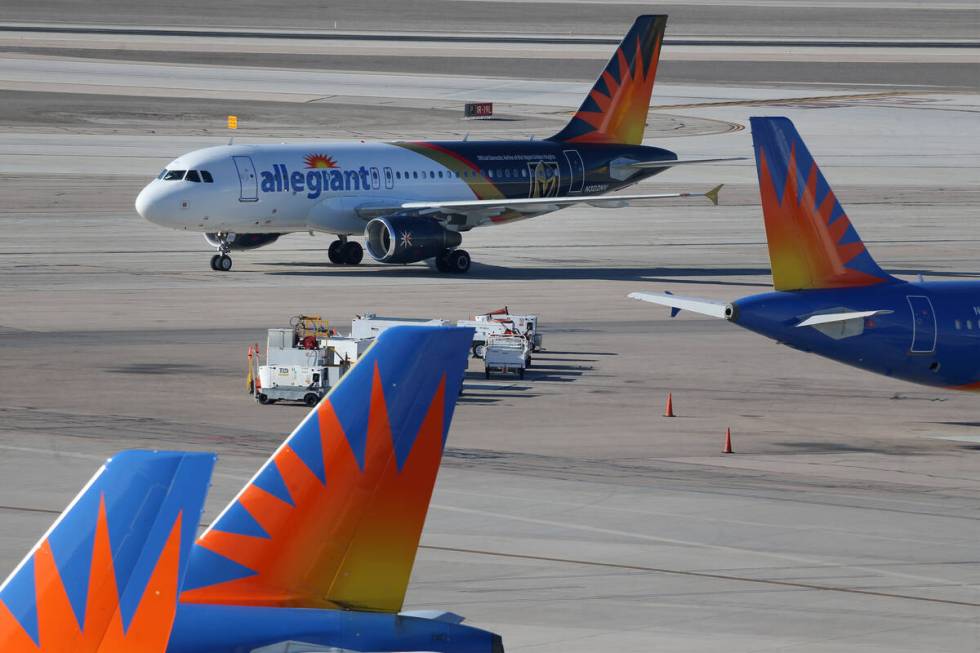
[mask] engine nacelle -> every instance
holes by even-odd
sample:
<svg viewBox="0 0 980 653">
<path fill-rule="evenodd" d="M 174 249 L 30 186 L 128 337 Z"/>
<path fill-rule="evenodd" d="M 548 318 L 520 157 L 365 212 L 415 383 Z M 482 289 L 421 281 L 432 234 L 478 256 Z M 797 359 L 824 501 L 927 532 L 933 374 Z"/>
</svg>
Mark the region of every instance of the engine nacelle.
<svg viewBox="0 0 980 653">
<path fill-rule="evenodd" d="M 283 234 L 273 233 L 261 233 L 243 234 L 229 233 L 224 235 L 225 242 L 231 250 L 246 250 L 253 249 L 268 245 L 276 241 Z M 217 233 L 205 233 L 204 238 L 212 247 L 221 248 L 222 242 Z"/>
<path fill-rule="evenodd" d="M 366 226 L 365 232 L 367 252 L 376 260 L 383 263 L 402 264 L 412 263 L 435 257 L 447 249 L 459 246 L 463 239 L 458 232 L 448 230 L 433 218 L 413 216 L 390 216 L 372 219 Z"/>
</svg>

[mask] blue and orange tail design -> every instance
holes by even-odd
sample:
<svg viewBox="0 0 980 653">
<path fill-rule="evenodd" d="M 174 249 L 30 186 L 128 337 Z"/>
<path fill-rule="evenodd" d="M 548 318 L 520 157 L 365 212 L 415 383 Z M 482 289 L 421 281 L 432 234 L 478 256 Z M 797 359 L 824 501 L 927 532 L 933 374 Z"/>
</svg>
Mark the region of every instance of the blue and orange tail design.
<svg viewBox="0 0 980 653">
<path fill-rule="evenodd" d="M 877 265 L 866 248 L 791 121 L 781 117 L 752 117 L 751 124 L 763 213 L 768 242 L 774 286 L 776 290 L 791 290 L 866 286 L 895 280 Z"/>
<path fill-rule="evenodd" d="M 0 650 L 4 653 L 161 653 L 166 650 L 177 607 L 178 594 L 194 540 L 215 459 L 211 454 L 171 452 L 128 451 L 115 456 L 105 464 L 0 588 Z"/>
<path fill-rule="evenodd" d="M 397 327 L 385 331 L 342 380 L 306 418 L 200 538 L 195 548 L 181 600 L 188 603 L 317 608 L 343 608 L 394 613 L 401 609 L 454 408 L 468 362 L 473 330 L 453 327 Z"/>
<path fill-rule="evenodd" d="M 581 106 L 564 129 L 550 139 L 572 143 L 596 143 L 641 144 L 643 136 L 667 21 L 667 15 L 644 15 L 638 17 L 596 82 Z"/>
</svg>

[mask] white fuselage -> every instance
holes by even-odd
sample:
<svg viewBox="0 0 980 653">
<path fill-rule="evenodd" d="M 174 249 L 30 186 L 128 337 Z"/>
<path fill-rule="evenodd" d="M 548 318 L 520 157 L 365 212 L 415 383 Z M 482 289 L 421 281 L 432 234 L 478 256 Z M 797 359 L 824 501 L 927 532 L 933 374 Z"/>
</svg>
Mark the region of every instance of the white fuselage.
<svg viewBox="0 0 980 653">
<path fill-rule="evenodd" d="M 452 165 L 452 169 L 431 157 L 412 150 L 410 144 L 370 142 L 320 142 L 305 144 L 219 146 L 193 151 L 172 161 L 162 174 L 143 189 L 136 201 L 137 211 L 151 222 L 174 229 L 203 232 L 282 233 L 301 231 L 322 231 L 340 235 L 361 234 L 367 221 L 379 212 L 395 210 L 402 203 L 417 200 L 472 200 L 498 190 L 504 182 L 528 186 L 529 166 L 538 154 L 519 161 L 491 164 L 486 167 Z M 473 216 L 449 228 L 464 230 L 489 222 L 493 216 Z"/>
</svg>

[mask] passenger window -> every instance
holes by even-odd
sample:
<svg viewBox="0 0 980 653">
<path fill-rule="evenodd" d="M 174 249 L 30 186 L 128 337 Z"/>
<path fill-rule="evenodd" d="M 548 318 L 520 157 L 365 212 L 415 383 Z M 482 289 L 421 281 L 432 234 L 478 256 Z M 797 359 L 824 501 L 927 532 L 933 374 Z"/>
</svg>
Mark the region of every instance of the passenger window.
<svg viewBox="0 0 980 653">
<path fill-rule="evenodd" d="M 967 330 L 972 330 L 973 326 L 971 319 L 966 321 L 966 326 Z"/>
<path fill-rule="evenodd" d="M 959 320 L 955 320 L 954 323 L 955 329 L 957 330 L 961 330 L 961 321 Z"/>
<path fill-rule="evenodd" d="M 186 170 L 169 170 L 163 177 L 164 180 L 183 180 Z"/>
<path fill-rule="evenodd" d="M 204 183 L 213 183 L 213 178 L 210 172 L 205 170 L 199 172 Z"/>
<path fill-rule="evenodd" d="M 416 179 L 418 178 L 418 173 L 417 171 L 413 171 L 413 178 Z"/>
<path fill-rule="evenodd" d="M 435 173 L 434 171 L 430 171 L 429 174 L 430 179 L 434 179 L 435 177 Z"/>
<path fill-rule="evenodd" d="M 438 177 L 441 178 L 443 178 L 443 172 L 441 171 L 438 172 Z"/>
<path fill-rule="evenodd" d="M 186 173 L 185 179 L 192 182 L 198 183 L 202 182 L 200 176 L 197 171 L 191 170 Z"/>
<path fill-rule="evenodd" d="M 396 179 L 401 179 L 401 172 L 397 171 L 396 170 L 395 176 L 396 174 Z"/>
</svg>

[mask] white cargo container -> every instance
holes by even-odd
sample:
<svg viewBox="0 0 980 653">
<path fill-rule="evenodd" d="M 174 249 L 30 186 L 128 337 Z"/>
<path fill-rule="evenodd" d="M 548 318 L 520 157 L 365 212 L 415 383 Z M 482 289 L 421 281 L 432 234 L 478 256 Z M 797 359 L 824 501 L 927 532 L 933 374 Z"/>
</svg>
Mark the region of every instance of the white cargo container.
<svg viewBox="0 0 980 653">
<path fill-rule="evenodd" d="M 378 316 L 372 313 L 359 315 L 352 321 L 351 338 L 375 338 L 383 331 L 394 326 L 410 325 L 415 326 L 451 326 L 450 322 L 445 320 L 420 318 L 390 317 Z"/>
<path fill-rule="evenodd" d="M 513 332 L 528 338 L 532 351 L 538 351 L 542 346 L 543 338 L 538 329 L 538 316 L 534 314 L 512 314 L 505 308 L 504 310 L 476 316 L 474 322 L 485 323 L 492 323 L 496 322 L 509 325 Z"/>
<path fill-rule="evenodd" d="M 526 368 L 530 367 L 531 360 L 528 340 L 522 336 L 508 335 L 506 336 L 490 336 L 487 342 L 484 359 L 485 367 L 485 375 L 488 380 L 492 372 L 515 373 L 523 380 Z"/>
</svg>

